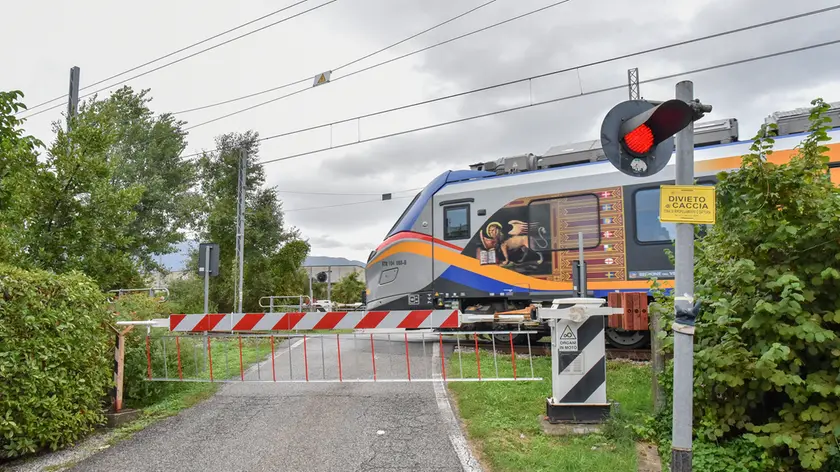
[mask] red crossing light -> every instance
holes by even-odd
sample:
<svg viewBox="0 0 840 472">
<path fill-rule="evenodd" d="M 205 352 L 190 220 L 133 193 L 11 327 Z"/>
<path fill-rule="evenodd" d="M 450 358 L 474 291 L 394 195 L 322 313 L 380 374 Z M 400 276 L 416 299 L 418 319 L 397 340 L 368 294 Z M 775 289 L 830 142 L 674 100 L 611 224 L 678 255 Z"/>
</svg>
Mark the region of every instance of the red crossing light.
<svg viewBox="0 0 840 472">
<path fill-rule="evenodd" d="M 642 124 L 631 131 L 623 137 L 625 144 L 630 151 L 639 154 L 645 154 L 654 146 L 654 138 L 652 130 L 646 124 Z"/>
</svg>

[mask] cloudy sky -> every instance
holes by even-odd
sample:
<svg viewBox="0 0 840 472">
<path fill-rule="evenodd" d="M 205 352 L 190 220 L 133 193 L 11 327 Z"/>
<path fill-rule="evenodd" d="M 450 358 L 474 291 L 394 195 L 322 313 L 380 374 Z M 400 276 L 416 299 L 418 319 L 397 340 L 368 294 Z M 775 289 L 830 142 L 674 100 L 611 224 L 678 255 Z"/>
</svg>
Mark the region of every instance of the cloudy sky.
<svg viewBox="0 0 840 472">
<path fill-rule="evenodd" d="M 267 136 L 440 96 L 570 67 L 674 42 L 829 6 L 831 1 L 731 0 L 573 0 L 501 26 L 341 79 L 353 71 L 551 4 L 558 0 L 497 0 L 468 15 L 371 58 L 333 72 L 333 82 L 210 124 L 201 123 L 308 86 L 311 82 L 226 105 L 177 115 L 190 125 L 188 154 L 213 147 L 213 137 L 223 133 L 253 129 Z M 471 163 L 527 152 L 542 153 L 552 146 L 595 138 L 606 110 L 628 96 L 625 89 L 578 98 L 267 164 L 268 183 L 281 190 L 288 221 L 310 239 L 314 254 L 365 260 L 418 189 L 444 170 L 466 168 Z M 80 66 L 82 87 L 281 8 L 300 0 L 252 0 L 244 3 L 216 0 L 150 0 L 130 6 L 106 0 L 31 0 L 4 5 L 4 67 L 0 74 L 0 90 L 21 89 L 29 106 L 67 93 L 70 66 Z M 150 88 L 155 112 L 177 112 L 253 93 L 335 68 L 489 1 L 485 0 L 337 0 L 318 9 L 129 82 L 134 89 Z M 655 53 L 612 62 L 490 91 L 264 142 L 258 158 L 268 160 L 534 102 L 625 84 L 628 67 L 639 67 L 642 80 L 836 39 L 840 10 Z M 698 97 L 716 107 L 709 119 L 738 118 L 743 139 L 750 138 L 768 113 L 804 106 L 817 95 L 831 101 L 840 100 L 840 44 L 785 56 L 641 85 L 642 96 L 653 99 L 670 99 L 677 80 L 692 79 Z M 167 59 L 171 60 L 329 1 L 310 0 L 243 29 Z M 31 118 L 26 130 L 48 142 L 51 122 L 62 119 L 65 106 Z M 393 201 L 376 201 L 383 192 L 395 193 Z"/>
</svg>

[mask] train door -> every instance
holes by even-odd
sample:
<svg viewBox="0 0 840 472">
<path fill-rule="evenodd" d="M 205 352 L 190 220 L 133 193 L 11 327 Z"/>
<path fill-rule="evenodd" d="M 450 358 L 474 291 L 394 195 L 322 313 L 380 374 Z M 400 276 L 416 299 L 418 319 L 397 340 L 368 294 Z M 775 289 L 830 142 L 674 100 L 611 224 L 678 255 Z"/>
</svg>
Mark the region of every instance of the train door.
<svg viewBox="0 0 840 472">
<path fill-rule="evenodd" d="M 435 238 L 433 263 L 434 289 L 443 299 L 461 299 L 475 295 L 464 279 L 463 274 L 467 272 L 457 264 L 453 263 L 468 244 L 473 236 L 473 214 L 474 198 L 461 198 L 436 201 L 434 211 Z"/>
</svg>

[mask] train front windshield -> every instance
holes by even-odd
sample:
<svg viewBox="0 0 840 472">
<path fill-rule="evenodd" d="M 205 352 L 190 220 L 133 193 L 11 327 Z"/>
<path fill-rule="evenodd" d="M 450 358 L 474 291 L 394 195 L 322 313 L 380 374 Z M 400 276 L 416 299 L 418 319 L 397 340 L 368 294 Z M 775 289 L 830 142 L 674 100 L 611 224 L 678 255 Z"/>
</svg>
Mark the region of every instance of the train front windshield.
<svg viewBox="0 0 840 472">
<path fill-rule="evenodd" d="M 406 217 L 410 210 L 417 201 L 421 195 L 422 191 L 417 193 L 408 205 L 392 227 L 388 232 L 385 239 L 386 239 L 392 235 L 397 227 L 401 224 Z"/>
</svg>

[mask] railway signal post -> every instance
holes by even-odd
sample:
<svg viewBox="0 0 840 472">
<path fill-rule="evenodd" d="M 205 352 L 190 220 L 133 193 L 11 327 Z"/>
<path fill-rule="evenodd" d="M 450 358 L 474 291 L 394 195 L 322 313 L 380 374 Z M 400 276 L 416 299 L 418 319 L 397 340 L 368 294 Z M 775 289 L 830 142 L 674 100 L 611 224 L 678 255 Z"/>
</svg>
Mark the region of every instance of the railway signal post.
<svg viewBox="0 0 840 472">
<path fill-rule="evenodd" d="M 663 102 L 640 100 L 629 100 L 618 104 L 609 111 L 602 124 L 601 141 L 604 152 L 611 163 L 625 174 L 636 177 L 647 177 L 659 172 L 667 165 L 676 145 L 676 187 L 683 186 L 693 193 L 694 175 L 694 142 L 693 123 L 713 108 L 693 99 L 693 83 L 688 80 L 676 84 L 676 98 Z M 675 281 L 675 297 L 674 348 L 672 472 L 691 471 L 692 451 L 693 377 L 693 337 L 697 306 L 692 307 L 694 291 L 693 263 L 694 259 L 694 226 L 700 215 L 691 215 L 695 218 L 670 220 L 676 222 Z M 713 192 L 710 212 L 714 213 Z M 666 221 L 660 210 L 660 221 Z"/>
<path fill-rule="evenodd" d="M 692 307 L 694 292 L 694 223 L 676 223 L 675 262 L 675 321 L 672 327 L 674 331 L 673 423 L 671 470 L 675 472 L 686 472 L 692 470 L 693 360 L 694 321 L 697 314 L 697 307 Z M 693 121 L 701 117 L 703 113 L 711 111 L 711 106 L 702 104 L 693 98 L 693 82 L 683 81 L 676 84 L 676 99 L 691 106 L 694 116 L 691 122 L 677 134 L 676 145 L 676 185 L 694 185 L 694 144 Z"/>
</svg>

